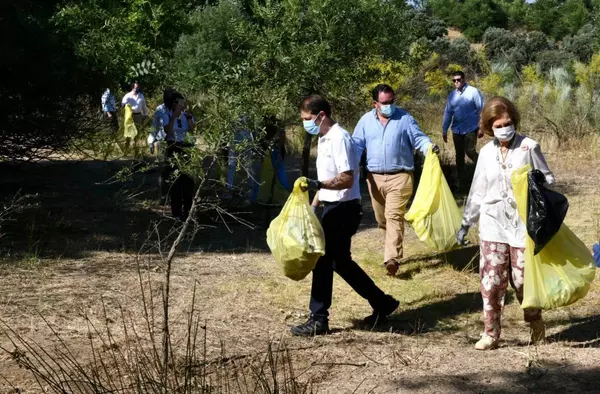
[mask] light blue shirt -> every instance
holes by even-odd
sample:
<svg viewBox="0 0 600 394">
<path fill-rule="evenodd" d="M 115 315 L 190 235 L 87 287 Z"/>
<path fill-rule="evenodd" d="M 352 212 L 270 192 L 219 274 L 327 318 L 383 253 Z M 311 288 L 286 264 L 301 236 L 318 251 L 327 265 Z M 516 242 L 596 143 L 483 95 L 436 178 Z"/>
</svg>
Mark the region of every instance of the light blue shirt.
<svg viewBox="0 0 600 394">
<path fill-rule="evenodd" d="M 171 137 L 167 137 L 167 141 L 171 141 L 180 143 L 184 141 L 190 128 L 187 118 L 182 111 L 178 119 L 180 121 L 175 120 L 173 126 L 173 134 Z M 168 125 L 172 116 L 173 116 L 173 112 L 164 108 L 162 112 L 162 125 Z M 192 116 L 192 120 L 196 121 Z"/>
<path fill-rule="evenodd" d="M 465 134 L 477 130 L 479 126 L 479 120 L 481 111 L 484 104 L 484 100 L 478 89 L 466 84 L 462 92 L 455 89 L 450 94 L 448 98 L 444 113 L 443 122 L 443 135 L 446 135 L 451 124 L 453 134 Z"/>
<path fill-rule="evenodd" d="M 362 156 L 362 152 L 366 149 L 367 168 L 370 172 L 383 173 L 403 170 L 410 171 L 414 170 L 414 150 L 418 149 L 425 155 L 431 142 L 428 136 L 423 133 L 414 118 L 406 111 L 397 107 L 384 128 L 378 117 L 375 109 L 363 115 L 354 129 L 353 138 L 356 143 L 358 157 Z"/>
<path fill-rule="evenodd" d="M 116 112 L 116 108 L 115 99 L 109 89 L 107 89 L 103 94 L 101 98 L 103 112 Z"/>
</svg>

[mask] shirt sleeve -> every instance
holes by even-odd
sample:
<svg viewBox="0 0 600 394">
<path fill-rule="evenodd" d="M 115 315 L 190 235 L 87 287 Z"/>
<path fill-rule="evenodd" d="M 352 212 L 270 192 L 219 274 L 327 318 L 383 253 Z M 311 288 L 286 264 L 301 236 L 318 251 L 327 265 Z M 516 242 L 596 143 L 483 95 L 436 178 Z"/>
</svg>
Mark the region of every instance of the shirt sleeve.
<svg viewBox="0 0 600 394">
<path fill-rule="evenodd" d="M 476 89 L 476 93 L 474 98 L 474 102 L 478 113 L 481 113 L 482 109 L 484 105 L 484 99 L 481 93 L 478 89 Z"/>
<path fill-rule="evenodd" d="M 355 145 L 351 137 L 346 134 L 332 140 L 332 154 L 336 168 L 339 173 L 350 171 L 355 169 Z"/>
<path fill-rule="evenodd" d="M 453 112 L 450 99 L 451 95 L 448 98 L 445 108 L 444 112 L 443 119 L 442 127 L 443 135 L 446 135 L 449 128 L 450 127 L 453 115 Z"/>
<path fill-rule="evenodd" d="M 550 170 L 544 156 L 543 156 L 540 145 L 537 142 L 530 150 L 531 160 L 533 168 L 539 170 L 544 174 L 547 184 L 551 185 L 555 182 L 555 178 L 553 174 Z"/>
<path fill-rule="evenodd" d="M 431 142 L 429 137 L 423 133 L 416 121 L 411 115 L 408 119 L 408 130 L 411 142 L 414 147 L 422 152 L 424 156 L 427 155 L 427 151 Z"/>
<path fill-rule="evenodd" d="M 126 105 L 128 98 L 128 94 L 124 95 L 122 99 L 121 104 L 124 107 Z"/>
<path fill-rule="evenodd" d="M 141 110 L 142 115 L 147 116 L 148 116 L 149 112 L 146 102 L 145 97 L 142 97 L 140 104 Z"/>
<path fill-rule="evenodd" d="M 366 145 L 365 133 L 364 130 L 364 122 L 362 118 L 361 118 L 355 127 L 353 133 L 352 138 L 355 144 L 355 148 L 357 152 L 356 152 L 358 157 L 361 157 Z"/>
<path fill-rule="evenodd" d="M 478 160 L 470 190 L 464 209 L 463 214 L 462 225 L 469 226 L 473 226 L 479 219 L 481 206 L 488 186 L 487 177 L 486 177 L 484 160 Z"/>
</svg>

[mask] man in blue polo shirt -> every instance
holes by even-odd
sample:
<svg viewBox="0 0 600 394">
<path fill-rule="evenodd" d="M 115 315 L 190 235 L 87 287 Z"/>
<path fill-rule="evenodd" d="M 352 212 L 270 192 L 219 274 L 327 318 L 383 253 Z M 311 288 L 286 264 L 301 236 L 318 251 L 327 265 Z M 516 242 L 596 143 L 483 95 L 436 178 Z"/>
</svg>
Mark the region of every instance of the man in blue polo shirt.
<svg viewBox="0 0 600 394">
<path fill-rule="evenodd" d="M 455 88 L 450 94 L 448 98 L 444 113 L 442 128 L 444 142 L 447 142 L 447 132 L 451 125 L 456 156 L 457 182 L 457 189 L 460 184 L 460 179 L 464 177 L 465 154 L 476 164 L 478 158 L 478 154 L 476 150 L 477 138 L 481 138 L 483 134 L 479 132 L 479 124 L 480 114 L 484 104 L 484 100 L 478 89 L 466 83 L 465 75 L 462 71 L 458 71 L 453 74 L 452 81 Z"/>
<path fill-rule="evenodd" d="M 389 275 L 395 275 L 399 267 L 399 261 L 403 256 L 404 216 L 407 204 L 413 192 L 414 150 L 418 149 L 425 155 L 431 143 L 430 138 L 422 132 L 414 118 L 405 110 L 394 106 L 395 92 L 389 85 L 381 84 L 375 87 L 372 94 L 374 109 L 364 114 L 354 129 L 353 138 L 356 143 L 359 157 L 366 151 L 367 182 L 376 219 L 379 225 L 385 232 L 384 262 Z M 439 148 L 434 146 L 434 153 L 439 152 Z"/>
</svg>

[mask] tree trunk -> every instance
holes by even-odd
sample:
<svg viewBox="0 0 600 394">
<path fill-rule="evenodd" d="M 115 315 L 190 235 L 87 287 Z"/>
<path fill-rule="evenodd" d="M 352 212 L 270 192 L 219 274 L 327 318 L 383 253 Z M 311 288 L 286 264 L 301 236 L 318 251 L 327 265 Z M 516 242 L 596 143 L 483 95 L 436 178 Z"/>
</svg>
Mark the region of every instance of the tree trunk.
<svg viewBox="0 0 600 394">
<path fill-rule="evenodd" d="M 308 175 L 309 168 L 310 152 L 312 136 L 310 134 L 306 133 L 305 132 L 305 137 L 303 150 L 302 155 L 302 176 L 303 176 L 307 177 Z"/>
</svg>

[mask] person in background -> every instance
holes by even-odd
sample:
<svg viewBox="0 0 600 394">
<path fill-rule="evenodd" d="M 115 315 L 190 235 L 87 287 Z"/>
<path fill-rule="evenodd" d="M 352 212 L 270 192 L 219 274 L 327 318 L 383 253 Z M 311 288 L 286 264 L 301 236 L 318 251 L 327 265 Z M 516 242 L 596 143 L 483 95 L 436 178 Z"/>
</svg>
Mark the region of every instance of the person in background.
<svg viewBox="0 0 600 394">
<path fill-rule="evenodd" d="M 462 71 L 458 71 L 453 74 L 452 80 L 455 89 L 449 94 L 446 105 L 443 118 L 442 127 L 443 140 L 446 144 L 448 140 L 447 134 L 450 127 L 452 128 L 453 141 L 455 150 L 457 177 L 456 189 L 460 189 L 461 178 L 464 179 L 465 153 L 476 165 L 478 157 L 476 149 L 477 139 L 482 137 L 483 133 L 479 131 L 479 122 L 480 114 L 484 104 L 484 99 L 478 89 L 468 84 L 465 79 L 465 75 Z"/>
<path fill-rule="evenodd" d="M 144 95 L 142 94 L 141 89 L 138 82 L 134 82 L 131 87 L 132 87 L 131 91 L 126 94 L 123 98 L 121 103 L 123 108 L 128 103 L 132 108 L 134 122 L 138 125 L 142 124 L 143 120 L 147 118 L 149 113 Z"/>
<path fill-rule="evenodd" d="M 432 142 L 420 129 L 415 119 L 406 111 L 394 105 L 395 95 L 393 90 L 389 85 L 381 84 L 373 88 L 372 95 L 374 109 L 363 115 L 354 129 L 353 138 L 356 143 L 359 157 L 366 151 L 367 183 L 376 220 L 385 233 L 384 262 L 388 275 L 395 275 L 399 268 L 399 261 L 403 256 L 404 216 L 408 202 L 413 192 L 414 157 L 413 152 L 416 148 L 425 155 Z M 439 148 L 434 145 L 433 152 L 438 154 Z"/>
<path fill-rule="evenodd" d="M 113 131 L 117 131 L 119 126 L 118 123 L 118 118 L 117 116 L 115 98 L 108 87 L 101 97 L 102 110 L 105 117 L 109 122 Z"/>
<path fill-rule="evenodd" d="M 325 237 L 325 253 L 318 261 L 313 271 L 310 304 L 310 317 L 305 323 L 291 328 L 292 335 L 307 336 L 329 333 L 328 310 L 332 303 L 333 275 L 336 271 L 358 294 L 367 300 L 373 309 L 373 314 L 365 318 L 365 324 L 374 325 L 383 320 L 399 306 L 399 302 L 379 289 L 372 280 L 351 257 L 351 238 L 357 232 L 362 216 L 362 210 L 360 197 L 358 157 L 354 143 L 348 132 L 332 119 L 330 104 L 322 97 L 315 95 L 304 98 L 299 108 L 306 132 L 318 136 L 317 172 L 318 180 L 308 179 L 306 189 L 317 191 L 312 203 L 313 210 L 322 203 L 324 207 L 321 220 Z"/>
<path fill-rule="evenodd" d="M 166 134 L 164 128 L 163 120 L 165 115 L 168 111 L 165 103 L 171 100 L 172 95 L 176 93 L 175 89 L 170 88 L 166 88 L 163 93 L 163 102 L 155 109 L 152 122 L 152 130 L 147 139 L 148 145 L 149 145 L 150 153 L 153 154 L 155 149 L 155 145 L 157 145 L 166 138 Z"/>
<path fill-rule="evenodd" d="M 458 244 L 464 244 L 469 228 L 479 221 L 480 253 L 480 288 L 483 300 L 483 316 L 485 331 L 474 347 L 479 350 L 495 349 L 499 343 L 504 300 L 509 280 L 516 293 L 517 298 L 520 304 L 523 298 L 524 267 L 525 259 L 524 254 L 527 230 L 525 224 L 519 216 L 511 183 L 511 176 L 514 171 L 528 164 L 534 169 L 540 170 L 545 176 L 547 185 L 555 181 L 537 142 L 517 133 L 520 117 L 513 103 L 504 97 L 496 96 L 483 106 L 479 130 L 495 139 L 482 148 L 463 215 L 462 226 L 457 235 Z M 524 309 L 524 320 L 530 324 L 531 341 L 536 344 L 545 338 L 545 330 L 540 309 Z"/>
<path fill-rule="evenodd" d="M 172 216 L 177 219 L 185 221 L 189 215 L 193 200 L 194 190 L 194 180 L 188 175 L 182 172 L 179 173 L 176 179 L 170 179 L 178 166 L 175 156 L 177 155 L 180 160 L 184 160 L 187 155 L 186 149 L 193 147 L 195 143 L 189 142 L 188 135 L 194 131 L 195 125 L 194 117 L 187 110 L 187 103 L 184 97 L 178 92 L 172 92 L 171 96 L 166 98 L 165 103 L 165 110 L 162 122 L 164 126 L 167 144 L 166 153 L 166 158 L 167 162 L 163 171 L 162 178 L 165 182 L 169 183 L 169 194 L 171 206 Z"/>
</svg>

